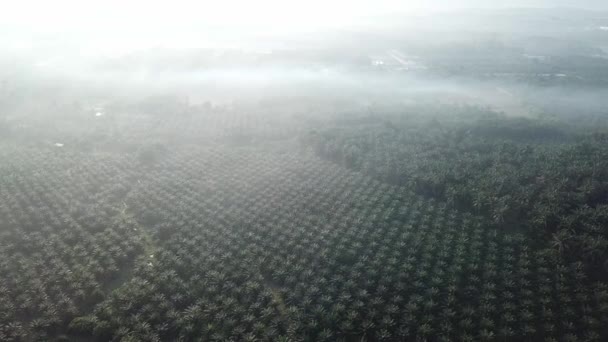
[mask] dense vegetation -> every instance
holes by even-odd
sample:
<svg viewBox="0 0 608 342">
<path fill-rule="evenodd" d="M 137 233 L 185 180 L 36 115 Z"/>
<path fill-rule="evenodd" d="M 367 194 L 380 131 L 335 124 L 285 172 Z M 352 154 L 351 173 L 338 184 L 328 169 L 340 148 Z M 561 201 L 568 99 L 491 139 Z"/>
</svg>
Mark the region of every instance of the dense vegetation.
<svg viewBox="0 0 608 342">
<path fill-rule="evenodd" d="M 437 199 L 452 208 L 485 216 L 507 231 L 525 231 L 542 244 L 551 245 L 568 261 L 583 261 L 594 278 L 605 276 L 608 269 L 608 237 L 604 228 L 608 223 L 608 151 L 605 147 L 608 136 L 596 127 L 591 134 L 587 127 L 567 126 L 559 122 L 506 117 L 470 108 L 462 108 L 460 114 L 439 109 L 434 113 L 384 116 L 379 122 L 364 119 L 346 126 L 339 121 L 335 126 L 310 137 L 318 154 L 381 180 L 405 187 L 423 196 Z"/>
<path fill-rule="evenodd" d="M 240 115 L 241 109 L 173 106 L 174 117 L 137 114 L 137 107 L 114 106 L 104 117 L 67 115 L 51 130 L 44 118 L 11 127 L 15 136 L 0 143 L 0 341 L 58 340 L 139 341 L 397 341 L 401 340 L 456 341 L 602 341 L 608 337 L 608 287 L 603 266 L 606 207 L 604 135 L 591 134 L 554 122 L 505 118 L 478 108 L 458 107 L 407 108 L 332 116 L 267 115 L 259 108 Z"/>
</svg>

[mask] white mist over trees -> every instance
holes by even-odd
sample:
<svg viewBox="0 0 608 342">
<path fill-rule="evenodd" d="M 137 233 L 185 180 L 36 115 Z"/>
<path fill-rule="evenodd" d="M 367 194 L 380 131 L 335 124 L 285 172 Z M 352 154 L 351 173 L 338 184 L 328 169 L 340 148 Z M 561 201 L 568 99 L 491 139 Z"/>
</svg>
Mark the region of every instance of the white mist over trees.
<svg viewBox="0 0 608 342">
<path fill-rule="evenodd" d="M 0 12 L 0 299 L 0 341 L 608 341 L 608 47 L 608 13 L 603 2 L 537 1 L 498 3 L 483 1 L 263 1 L 87 2 L 61 0 L 50 2 L 19 1 Z"/>
</svg>

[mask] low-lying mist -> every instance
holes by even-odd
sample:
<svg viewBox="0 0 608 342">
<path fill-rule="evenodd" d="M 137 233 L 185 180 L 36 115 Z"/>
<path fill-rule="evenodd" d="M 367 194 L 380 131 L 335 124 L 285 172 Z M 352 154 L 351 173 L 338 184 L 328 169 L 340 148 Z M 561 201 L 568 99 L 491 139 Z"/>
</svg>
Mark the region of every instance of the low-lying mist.
<svg viewBox="0 0 608 342">
<path fill-rule="evenodd" d="M 271 115 L 297 112 L 299 116 L 316 116 L 355 110 L 373 113 L 383 106 L 422 104 L 446 104 L 482 107 L 511 116 L 524 117 L 596 118 L 606 116 L 608 106 L 608 58 L 604 50 L 608 43 L 604 22 L 607 13 L 588 9 L 575 11 L 562 9 L 496 9 L 470 10 L 458 8 L 412 13 L 400 11 L 390 15 L 376 12 L 338 27 L 320 26 L 295 30 L 258 30 L 245 24 L 232 27 L 213 24 L 179 25 L 163 30 L 163 24 L 153 25 L 150 21 L 135 30 L 120 26 L 106 28 L 85 26 L 79 31 L 68 25 L 46 32 L 39 27 L 6 23 L 0 32 L 6 43 L 0 47 L 0 114 L 4 121 L 17 125 L 32 116 L 50 118 L 64 115 L 58 107 L 88 115 L 86 108 L 156 102 L 156 111 L 168 116 L 178 115 L 173 107 L 159 105 L 168 98 L 185 106 L 238 107 Z"/>
</svg>

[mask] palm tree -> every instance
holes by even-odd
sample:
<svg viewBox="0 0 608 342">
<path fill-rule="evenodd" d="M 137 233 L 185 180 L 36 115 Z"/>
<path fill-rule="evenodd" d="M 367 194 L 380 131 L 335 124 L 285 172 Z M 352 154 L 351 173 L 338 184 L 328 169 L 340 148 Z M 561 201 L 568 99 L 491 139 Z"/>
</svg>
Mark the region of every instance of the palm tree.
<svg viewBox="0 0 608 342">
<path fill-rule="evenodd" d="M 554 234 L 553 235 L 552 246 L 557 249 L 560 254 L 560 255 L 564 255 L 568 245 L 567 246 L 568 241 L 572 240 L 574 238 L 573 233 L 567 230 L 561 230 Z"/>
</svg>

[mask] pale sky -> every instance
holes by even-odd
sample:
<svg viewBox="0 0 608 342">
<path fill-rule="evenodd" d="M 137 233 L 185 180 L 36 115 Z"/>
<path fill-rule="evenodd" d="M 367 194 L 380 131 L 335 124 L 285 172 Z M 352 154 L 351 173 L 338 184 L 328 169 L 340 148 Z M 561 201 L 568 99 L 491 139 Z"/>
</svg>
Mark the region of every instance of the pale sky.
<svg viewBox="0 0 608 342">
<path fill-rule="evenodd" d="M 513 1 L 475 0 L 310 0 L 303 1 L 277 0 L 101 0 L 94 1 L 82 0 L 1 0 L 0 23 L 24 26 L 32 29 L 57 30 L 86 29 L 103 30 L 111 26 L 125 27 L 136 30 L 141 28 L 187 25 L 212 25 L 245 26 L 250 25 L 285 28 L 338 26 L 347 24 L 363 16 L 377 14 L 396 12 L 416 12 L 432 10 L 446 10 L 462 8 L 548 7 L 555 6 L 565 6 L 608 9 L 608 1 L 598 0 L 517 0 Z"/>
<path fill-rule="evenodd" d="M 342 27 L 362 22 L 361 17 L 395 13 L 417 13 L 472 8 L 545 7 L 566 6 L 595 9 L 608 9 L 608 0 L 519 0 L 505 1 L 483 0 L 256 0 L 35 0 L 0 0 L 0 38 L 4 40 L 0 49 L 12 51 L 30 50 L 37 47 L 65 46 L 72 43 L 88 47 L 79 49 L 85 54 L 99 54 L 101 50 L 115 56 L 136 49 L 155 46 L 174 47 L 219 47 L 225 40 L 222 32 L 236 33 L 237 37 L 249 34 L 286 34 L 311 31 L 319 29 Z"/>
</svg>

